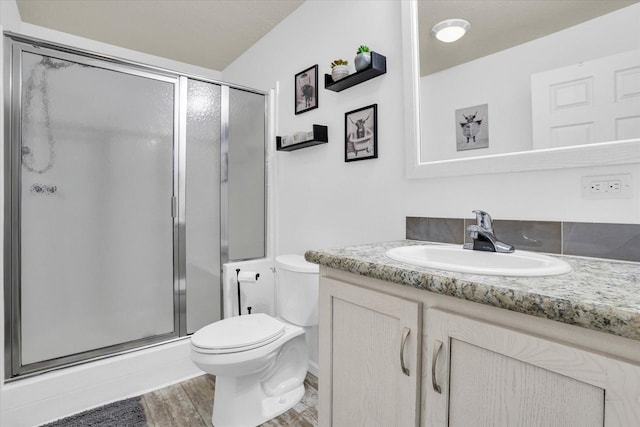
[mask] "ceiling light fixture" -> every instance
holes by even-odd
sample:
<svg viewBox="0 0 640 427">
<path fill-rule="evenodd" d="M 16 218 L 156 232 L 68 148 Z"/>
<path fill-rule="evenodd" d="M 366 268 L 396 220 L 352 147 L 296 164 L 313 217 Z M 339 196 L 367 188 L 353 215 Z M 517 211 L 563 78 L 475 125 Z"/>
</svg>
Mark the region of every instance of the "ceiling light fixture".
<svg viewBox="0 0 640 427">
<path fill-rule="evenodd" d="M 453 42 L 461 38 L 470 28 L 471 24 L 467 21 L 463 19 L 447 19 L 436 24 L 432 29 L 431 34 L 441 41 L 448 43 Z"/>
</svg>

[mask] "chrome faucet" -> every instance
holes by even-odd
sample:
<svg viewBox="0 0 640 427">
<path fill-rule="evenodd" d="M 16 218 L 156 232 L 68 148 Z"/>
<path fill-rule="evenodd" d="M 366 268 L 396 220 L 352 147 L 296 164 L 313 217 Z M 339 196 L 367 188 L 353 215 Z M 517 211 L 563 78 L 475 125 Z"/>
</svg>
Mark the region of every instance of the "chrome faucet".
<svg viewBox="0 0 640 427">
<path fill-rule="evenodd" d="M 493 222 L 490 216 L 487 212 L 480 210 L 475 210 L 472 212 L 476 214 L 476 225 L 469 225 L 467 228 L 467 232 L 472 241 L 464 244 L 463 248 L 466 249 L 506 253 L 511 253 L 515 251 L 514 246 L 500 241 L 495 237 L 493 226 Z"/>
</svg>

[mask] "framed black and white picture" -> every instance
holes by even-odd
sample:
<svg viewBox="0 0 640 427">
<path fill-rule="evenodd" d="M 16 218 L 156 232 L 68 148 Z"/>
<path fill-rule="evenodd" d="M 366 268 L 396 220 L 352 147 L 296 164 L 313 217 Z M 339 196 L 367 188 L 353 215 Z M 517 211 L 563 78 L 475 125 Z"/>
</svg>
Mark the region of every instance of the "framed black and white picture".
<svg viewBox="0 0 640 427">
<path fill-rule="evenodd" d="M 316 108 L 318 108 L 318 66 L 317 64 L 295 75 L 295 115 L 300 114 Z"/>
<path fill-rule="evenodd" d="M 377 139 L 377 104 L 372 105 L 345 113 L 345 162 L 370 159 L 378 157 Z"/>
<path fill-rule="evenodd" d="M 489 124 L 488 117 L 488 104 L 479 105 L 455 110 L 456 132 L 456 147 L 457 151 L 461 151 L 485 148 L 489 148 L 489 135 L 488 128 Z"/>
</svg>

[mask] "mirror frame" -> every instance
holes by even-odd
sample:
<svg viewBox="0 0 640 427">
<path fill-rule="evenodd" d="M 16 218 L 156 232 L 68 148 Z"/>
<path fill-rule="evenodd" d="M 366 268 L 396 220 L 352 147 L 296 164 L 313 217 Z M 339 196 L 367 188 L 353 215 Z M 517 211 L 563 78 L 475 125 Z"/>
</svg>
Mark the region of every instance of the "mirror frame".
<svg viewBox="0 0 640 427">
<path fill-rule="evenodd" d="M 422 133 L 420 117 L 420 82 L 419 37 L 417 0 L 405 0 L 400 2 L 402 27 L 404 90 L 405 159 L 406 175 L 408 179 L 434 178 L 495 173 L 503 173 L 630 164 L 640 163 L 640 138 L 627 140 L 598 143 L 578 146 L 544 149 L 429 162 L 421 162 L 421 137 Z"/>
</svg>

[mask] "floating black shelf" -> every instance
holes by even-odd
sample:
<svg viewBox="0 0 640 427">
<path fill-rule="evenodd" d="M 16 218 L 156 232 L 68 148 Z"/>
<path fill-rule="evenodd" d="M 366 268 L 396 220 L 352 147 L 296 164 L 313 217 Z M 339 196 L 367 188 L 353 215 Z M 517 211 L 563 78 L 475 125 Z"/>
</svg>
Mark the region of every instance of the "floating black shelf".
<svg viewBox="0 0 640 427">
<path fill-rule="evenodd" d="M 310 140 L 300 142 L 286 146 L 282 147 L 282 137 L 276 135 L 276 150 L 281 151 L 292 151 L 325 143 L 328 143 L 328 127 L 323 125 L 319 125 L 313 124 L 313 138 Z"/>
<path fill-rule="evenodd" d="M 386 57 L 373 51 L 371 53 L 371 64 L 365 69 L 357 72 L 334 82 L 330 74 L 325 74 L 325 89 L 338 92 L 378 76 L 386 73 Z"/>
</svg>

